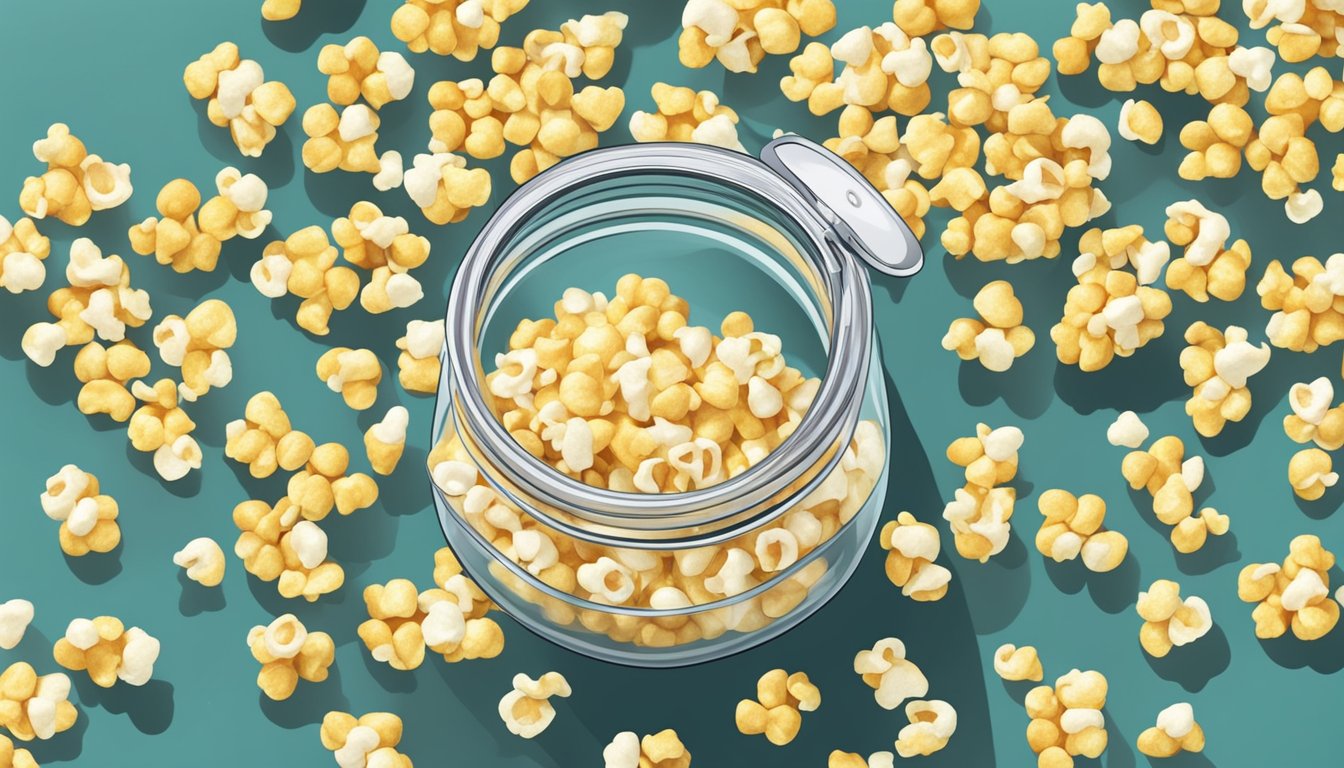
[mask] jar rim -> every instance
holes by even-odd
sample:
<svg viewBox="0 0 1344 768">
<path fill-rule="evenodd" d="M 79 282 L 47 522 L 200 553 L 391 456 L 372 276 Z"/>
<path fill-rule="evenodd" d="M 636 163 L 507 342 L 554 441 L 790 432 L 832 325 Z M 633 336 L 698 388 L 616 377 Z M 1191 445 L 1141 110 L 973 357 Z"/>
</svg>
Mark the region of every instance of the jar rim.
<svg viewBox="0 0 1344 768">
<path fill-rule="evenodd" d="M 480 453 L 516 488 L 581 520 L 627 532 L 696 528 L 728 519 L 781 494 L 825 457 L 839 441 L 848 439 L 857 419 L 868 368 L 873 322 L 867 272 L 810 201 L 766 164 L 745 153 L 697 144 L 668 142 L 600 148 L 572 157 L 525 183 L 501 204 L 465 253 L 450 291 L 445 323 L 446 355 L 439 396 L 452 398 L 450 419 L 464 418 Z M 500 272 L 509 269 L 508 250 L 519 227 L 556 201 L 598 182 L 633 175 L 662 175 L 698 178 L 732 187 L 796 224 L 808 241 L 799 249 L 831 304 L 826 369 L 813 402 L 795 431 L 759 462 L 738 476 L 705 488 L 676 493 L 652 494 L 624 492 L 595 487 L 565 475 L 526 451 L 503 426 L 484 397 L 479 377 L 478 320 Z M 604 538 L 585 527 L 572 525 L 521 499 L 511 498 L 548 525 L 581 538 Z M 760 514 L 727 526 L 763 522 Z M 823 471 L 803 490 L 808 491 L 824 478 Z M 763 513 L 772 517 L 783 512 L 785 506 Z M 709 517 L 692 521 L 687 518 L 709 512 Z M 838 462 L 841 451 L 834 451 L 829 463 Z"/>
</svg>

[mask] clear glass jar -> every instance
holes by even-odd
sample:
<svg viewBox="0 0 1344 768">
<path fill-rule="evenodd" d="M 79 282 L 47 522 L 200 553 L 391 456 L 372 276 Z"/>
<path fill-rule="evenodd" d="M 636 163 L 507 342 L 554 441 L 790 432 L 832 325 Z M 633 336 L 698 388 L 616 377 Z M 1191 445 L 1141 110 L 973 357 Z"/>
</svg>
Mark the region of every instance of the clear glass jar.
<svg viewBox="0 0 1344 768">
<path fill-rule="evenodd" d="M 445 536 L 466 571 L 501 608 L 529 629 L 562 646 L 600 659 L 639 666 L 679 666 L 721 657 L 766 641 L 802 621 L 838 591 L 855 569 L 877 524 L 888 478 L 888 409 L 865 265 L 905 277 L 923 264 L 917 241 L 876 190 L 837 156 L 803 139 L 787 135 L 766 147 L 761 160 L 714 147 L 670 143 L 612 147 L 579 155 L 536 177 L 501 204 L 464 258 L 450 293 L 442 371 L 429 464 L 436 507 Z M 792 433 L 745 472 L 715 485 L 680 493 L 648 494 L 618 492 L 583 484 L 531 455 L 508 433 L 486 400 L 482 361 L 503 350 L 517 321 L 543 314 L 570 285 L 599 291 L 627 272 L 664 278 L 702 323 L 742 308 L 760 329 L 782 336 L 788 363 L 822 379 L 815 398 Z M 499 511 L 550 538 L 574 562 L 620 564 L 649 604 L 607 601 L 548 570 L 533 573 L 512 544 L 514 523 L 500 523 Z M 449 458 L 478 472 L 474 483 L 434 481 L 434 467 Z M 685 599 L 659 601 L 657 586 L 676 586 Z M 800 546 L 780 552 L 781 528 Z"/>
</svg>

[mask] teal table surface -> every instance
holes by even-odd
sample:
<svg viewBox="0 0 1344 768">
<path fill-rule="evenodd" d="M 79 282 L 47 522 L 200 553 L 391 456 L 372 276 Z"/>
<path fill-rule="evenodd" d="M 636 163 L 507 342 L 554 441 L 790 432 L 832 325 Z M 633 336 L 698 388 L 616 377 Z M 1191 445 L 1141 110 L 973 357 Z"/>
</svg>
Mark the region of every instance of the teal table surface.
<svg viewBox="0 0 1344 768">
<path fill-rule="evenodd" d="M 1341 371 L 1338 345 L 1308 356 L 1276 349 L 1267 369 L 1252 379 L 1253 410 L 1215 439 L 1199 439 L 1182 407 L 1189 394 L 1178 365 L 1182 331 L 1193 320 L 1245 325 L 1259 341 L 1267 318 L 1252 288 L 1270 259 L 1330 255 L 1339 237 L 1339 196 L 1327 188 L 1339 137 L 1320 135 L 1326 213 L 1307 226 L 1293 226 L 1258 189 L 1258 175 L 1192 184 L 1177 179 L 1178 127 L 1207 109 L 1200 99 L 1145 89 L 1166 116 L 1167 136 L 1156 148 L 1114 140 L 1114 172 L 1102 187 L 1115 205 L 1101 225 L 1138 223 L 1160 237 L 1166 204 L 1195 196 L 1225 215 L 1253 248 L 1252 285 L 1237 302 L 1200 305 L 1177 293 L 1164 336 L 1095 375 L 1057 364 L 1047 331 L 1060 316 L 1078 231 L 1065 238 L 1064 257 L 1012 266 L 953 260 L 937 243 L 946 212 L 931 213 L 926 268 L 913 279 L 874 278 L 875 309 L 892 407 L 892 478 L 883 519 L 905 508 L 940 527 L 953 586 L 942 602 L 915 605 L 886 580 L 875 541 L 848 587 L 804 625 L 749 653 L 680 671 L 641 671 L 601 664 L 548 644 L 502 616 L 508 647 L 498 659 L 447 664 L 433 657 L 415 672 L 397 672 L 371 659 L 356 636 L 363 586 L 400 576 L 428 587 L 434 550 L 443 544 L 422 471 L 433 399 L 407 395 L 395 382 L 396 341 L 407 319 L 439 317 L 459 258 L 510 184 L 505 159 L 485 163 L 496 179 L 492 203 L 456 226 L 434 227 L 398 191 L 376 193 L 365 175 L 307 173 L 298 156 L 303 137 L 296 113 L 261 159 L 244 159 L 181 86 L 182 67 L 225 39 L 293 89 L 301 110 L 326 98 L 314 58 L 321 45 L 365 34 L 386 50 L 405 50 L 389 31 L 391 0 L 310 0 L 292 22 L 264 23 L 252 0 L 205 3 L 47 0 L 0 5 L 0 60 L 7 75 L 0 125 L 0 212 L 15 220 L 18 187 L 39 168 L 29 148 L 51 122 L 65 121 L 93 152 L 133 166 L 134 197 L 77 229 L 45 222 L 54 246 L 45 290 L 0 298 L 0 392 L 5 424 L 0 476 L 0 601 L 20 595 L 36 603 L 36 620 L 18 649 L 0 652 L 0 666 L 20 660 L 56 672 L 50 649 L 73 617 L 112 614 L 162 639 L 162 654 L 149 685 L 101 690 L 72 672 L 80 718 L 73 730 L 30 747 L 43 766 L 331 765 L 317 732 L 327 710 L 394 711 L 406 720 L 403 749 L 420 765 L 594 767 L 615 732 L 677 728 L 700 765 L 823 766 L 830 750 L 888 751 L 905 718 L 879 708 L 851 668 L 854 653 L 888 634 L 900 637 L 931 682 L 930 695 L 955 705 L 960 723 L 946 751 L 918 762 L 931 766 L 1035 765 L 1024 738 L 1023 684 L 1004 684 L 991 669 L 991 652 L 1005 641 L 1039 647 L 1049 681 L 1075 667 L 1102 670 L 1109 678 L 1109 748 L 1098 764 L 1120 768 L 1148 763 L 1133 742 L 1164 706 L 1188 699 L 1208 736 L 1207 751 L 1168 762 L 1184 766 L 1339 765 L 1333 717 L 1341 698 L 1344 627 L 1315 643 L 1256 640 L 1248 606 L 1236 598 L 1236 574 L 1245 562 L 1282 560 L 1295 534 L 1318 533 L 1328 546 L 1344 547 L 1344 485 L 1313 503 L 1297 503 L 1286 481 L 1287 459 L 1296 449 L 1279 427 L 1290 384 Z M 48 370 L 29 364 L 18 347 L 22 328 L 45 317 L 44 295 L 59 285 L 70 241 L 80 235 L 126 258 L 158 316 L 185 312 L 206 296 L 228 300 L 240 322 L 233 383 L 190 407 L 205 454 L 204 469 L 175 485 L 159 482 L 146 455 L 131 450 L 123 426 L 77 412 L 70 349 Z M 298 428 L 349 445 L 362 467 L 361 433 L 394 402 L 412 411 L 411 446 L 374 508 L 328 524 L 332 556 L 347 569 L 345 588 L 312 604 L 282 599 L 231 556 L 222 588 L 208 591 L 185 579 L 170 558 L 187 539 L 210 535 L 230 550 L 236 535 L 229 513 L 239 500 L 282 496 L 282 476 L 257 481 L 223 456 L 224 426 L 263 388 L 277 393 Z M 409 310 L 371 317 L 357 307 L 336 315 L 329 337 L 315 338 L 293 325 L 293 300 L 267 300 L 246 282 L 264 244 L 312 223 L 326 227 L 359 199 L 373 199 L 431 238 L 434 253 L 419 273 L 427 298 Z M 627 87 L 627 114 L 652 105 L 647 90 L 657 80 L 713 89 L 743 115 L 742 140 L 754 152 L 780 127 L 823 140 L 834 132 L 834 117 L 816 119 L 777 91 L 788 57 L 771 57 L 756 77 L 682 68 L 675 57 L 681 4 L 667 0 L 537 0 L 503 27 L 504 44 L 585 13 L 621 9 L 631 20 L 608 82 Z M 211 193 L 214 174 L 226 164 L 261 175 L 271 186 L 272 231 L 257 240 L 226 242 L 217 270 L 181 276 L 130 251 L 126 228 L 152 213 L 158 187 L 181 175 Z M 1208 462 L 1200 500 L 1231 516 L 1233 532 L 1194 555 L 1176 555 L 1143 496 L 1130 493 L 1118 469 L 1124 451 L 1105 442 L 1105 426 L 1124 408 L 1139 411 L 1156 435 L 1176 434 Z M 939 513 L 962 481 L 943 449 L 978 423 L 1019 425 L 1025 431 L 1013 538 L 1006 551 L 985 565 L 958 558 Z M 1056 487 L 1099 494 L 1109 502 L 1107 525 L 1129 536 L 1131 555 L 1115 573 L 1086 574 L 1079 563 L 1048 564 L 1034 548 L 1037 494 Z M 1015 284 L 1038 344 L 1006 374 L 991 374 L 939 348 L 943 331 L 984 282 L 1001 277 Z M 94 473 L 120 504 L 124 543 L 110 555 L 66 559 L 37 499 L 46 477 L 71 461 Z M 244 639 L 250 627 L 291 611 L 338 642 L 332 677 L 280 703 L 261 696 Z M 736 733 L 732 710 L 762 672 L 776 666 L 808 671 L 825 698 L 787 748 Z M 1216 625 L 1207 637 L 1158 661 L 1139 649 L 1135 595 L 1159 577 L 1209 601 Z M 379 146 L 414 154 L 428 141 L 426 89 L 433 81 L 488 75 L 489 56 L 466 63 L 429 54 L 408 56 L 418 73 L 412 97 L 383 109 Z M 515 672 L 563 671 L 575 688 L 550 729 L 530 742 L 508 734 L 495 711 Z M 387 369 L 375 409 L 356 414 L 313 376 L 316 357 L 335 345 L 370 347 Z M 1029 32 L 1046 48 L 1069 28 L 1073 4 L 1056 0 L 987 1 L 976 30 Z M 1086 110 L 1113 127 L 1123 98 L 1100 90 L 1091 72 L 1047 84 L 1057 114 Z M 891 20 L 888 0 L 840 0 L 839 32 Z M 1115 15 L 1137 18 L 1146 5 L 1117 1 Z M 601 141 L 629 142 L 625 117 Z M 1246 28 L 1238 3 L 1225 2 L 1222 16 Z M 935 106 L 952 80 L 935 71 Z M 130 335 L 148 349 L 151 324 Z M 1244 32 L 1246 44 L 1263 44 L 1262 32 Z"/>
</svg>

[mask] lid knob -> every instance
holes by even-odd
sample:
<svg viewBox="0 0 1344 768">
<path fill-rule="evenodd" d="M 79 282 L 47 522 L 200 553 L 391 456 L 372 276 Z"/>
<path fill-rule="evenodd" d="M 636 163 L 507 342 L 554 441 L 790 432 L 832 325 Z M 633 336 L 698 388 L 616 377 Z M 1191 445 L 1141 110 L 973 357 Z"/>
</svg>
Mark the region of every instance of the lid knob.
<svg viewBox="0 0 1344 768">
<path fill-rule="evenodd" d="M 761 160 L 811 201 L 839 238 L 868 265 L 881 273 L 900 277 L 911 276 L 923 266 L 923 252 L 918 240 L 909 227 L 875 187 L 849 163 L 826 148 L 800 136 L 789 134 L 775 139 L 762 149 Z"/>
</svg>

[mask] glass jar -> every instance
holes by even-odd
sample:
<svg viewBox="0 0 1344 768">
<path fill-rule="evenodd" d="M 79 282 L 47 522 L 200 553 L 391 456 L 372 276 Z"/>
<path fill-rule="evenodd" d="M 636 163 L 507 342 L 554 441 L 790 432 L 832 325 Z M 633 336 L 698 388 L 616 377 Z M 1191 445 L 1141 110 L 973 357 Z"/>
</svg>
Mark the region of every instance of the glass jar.
<svg viewBox="0 0 1344 768">
<path fill-rule="evenodd" d="M 842 159 L 803 138 L 787 135 L 767 145 L 760 158 L 702 145 L 670 143 L 622 146 L 585 152 L 534 178 L 503 202 L 464 257 L 449 296 L 442 370 L 428 466 L 443 533 L 465 570 L 497 605 L 527 628 L 560 645 L 596 658 L 640 666 L 678 666 L 718 658 L 764 642 L 802 621 L 838 591 L 855 569 L 877 524 L 888 478 L 888 409 L 865 265 L 899 277 L 915 273 L 923 263 L 918 241 L 877 191 Z M 679 493 L 648 494 L 619 492 L 587 485 L 531 455 L 506 431 L 487 399 L 482 361 L 504 350 L 517 321 L 543 314 L 568 286 L 597 291 L 628 271 L 663 278 L 703 322 L 741 308 L 753 317 L 757 328 L 781 335 L 789 364 L 821 379 L 814 399 L 791 434 L 742 473 L 714 485 Z M 528 561 L 539 540 L 517 538 L 516 530 L 540 531 L 568 560 L 637 584 L 638 599 L 580 588 L 573 575 L 584 566 L 545 570 Z"/>
</svg>

